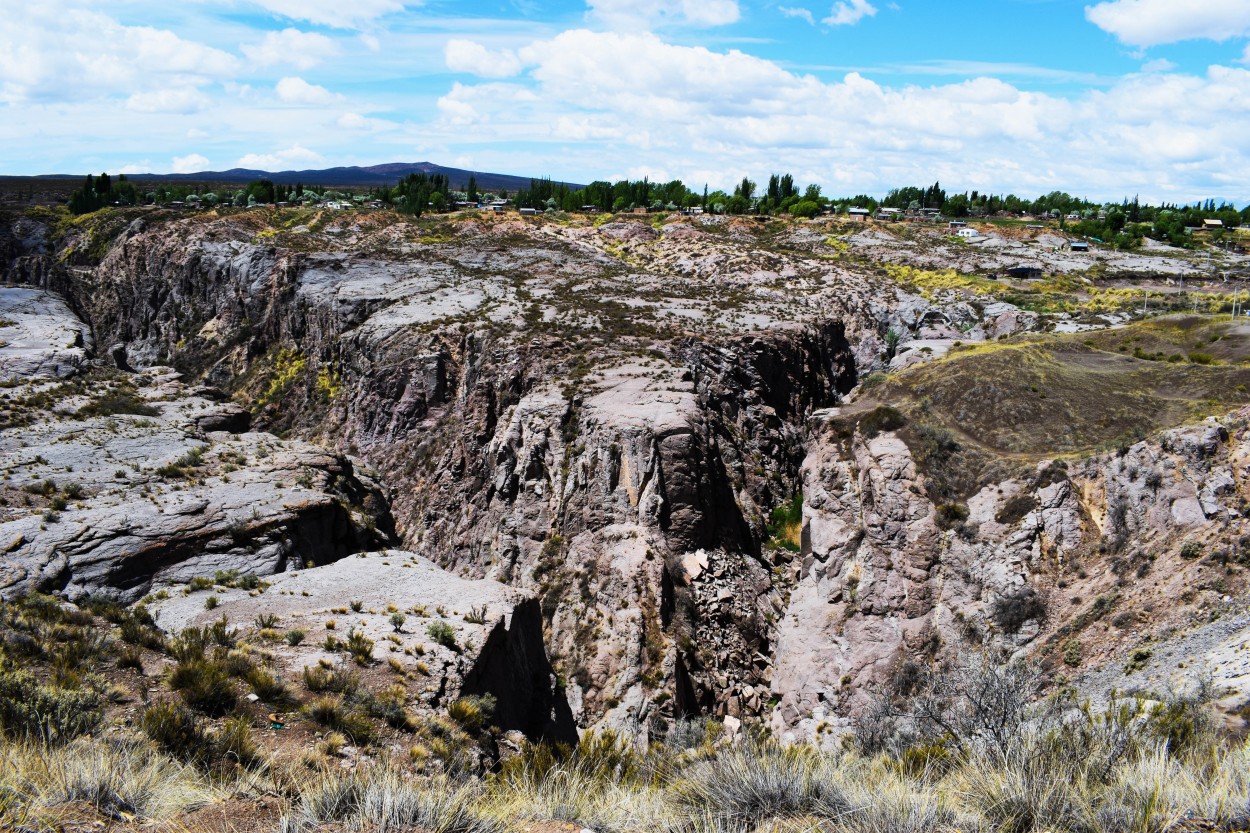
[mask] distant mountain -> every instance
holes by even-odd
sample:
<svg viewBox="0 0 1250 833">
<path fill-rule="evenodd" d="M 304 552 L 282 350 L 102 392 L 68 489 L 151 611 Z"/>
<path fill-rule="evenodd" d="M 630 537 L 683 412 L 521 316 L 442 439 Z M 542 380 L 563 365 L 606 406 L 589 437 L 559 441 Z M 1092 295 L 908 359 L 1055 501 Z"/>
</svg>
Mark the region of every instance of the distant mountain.
<svg viewBox="0 0 1250 833">
<path fill-rule="evenodd" d="M 395 184 L 410 173 L 444 174 L 448 177 L 453 186 L 463 190 L 471 176 L 475 177 L 479 190 L 492 191 L 503 188 L 512 191 L 530 186 L 530 178 L 512 175 L 473 171 L 442 166 L 429 162 L 414 163 L 389 163 L 365 167 L 338 167 L 316 170 L 271 172 L 259 170 L 236 168 L 224 171 L 207 171 L 183 174 L 132 174 L 127 177 L 135 181 L 227 183 L 244 183 L 259 179 L 267 179 L 280 184 L 302 184 L 312 187 L 382 186 Z M 55 179 L 80 178 L 72 175 L 45 175 L 39 179 Z M 581 184 L 567 183 L 571 188 L 582 188 Z"/>
</svg>

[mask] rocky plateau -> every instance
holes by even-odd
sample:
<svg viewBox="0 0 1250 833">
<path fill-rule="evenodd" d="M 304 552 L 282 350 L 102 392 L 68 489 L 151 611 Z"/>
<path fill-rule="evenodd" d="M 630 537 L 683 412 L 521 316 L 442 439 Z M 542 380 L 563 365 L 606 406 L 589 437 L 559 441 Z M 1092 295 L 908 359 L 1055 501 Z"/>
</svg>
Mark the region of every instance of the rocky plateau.
<svg viewBox="0 0 1250 833">
<path fill-rule="evenodd" d="M 1013 230 L 973 247 L 910 227 L 661 216 L 567 219 L 460 216 L 414 222 L 389 213 L 258 209 L 193 215 L 141 209 L 102 212 L 65 224 L 31 212 L 0 221 L 0 364 L 6 425 L 0 432 L 0 592 L 108 593 L 128 602 L 223 570 L 269 578 L 264 595 L 222 590 L 217 612 L 178 590 L 157 606 L 162 627 L 255 616 L 263 606 L 288 621 L 319 618 L 351 597 L 370 609 L 488 609 L 485 624 L 456 623 L 465 654 L 438 649 L 425 698 L 487 691 L 516 704 L 505 728 L 566 736 L 574 727 L 616 726 L 657 738 L 683 718 L 707 714 L 833 745 L 866 703 L 913 668 L 975 649 L 1034 659 L 1097 698 L 1114 689 L 1151 692 L 1213 676 L 1231 725 L 1243 720 L 1250 697 L 1250 627 L 1246 602 L 1250 339 L 1222 310 L 1227 290 L 1191 253 L 1068 253 L 1056 231 Z M 377 641 L 389 627 L 381 613 L 353 617 Z M 292 669 L 323 659 L 312 645 L 289 654 Z M 1043 270 L 1042 280 L 996 276 L 1013 265 Z"/>
</svg>

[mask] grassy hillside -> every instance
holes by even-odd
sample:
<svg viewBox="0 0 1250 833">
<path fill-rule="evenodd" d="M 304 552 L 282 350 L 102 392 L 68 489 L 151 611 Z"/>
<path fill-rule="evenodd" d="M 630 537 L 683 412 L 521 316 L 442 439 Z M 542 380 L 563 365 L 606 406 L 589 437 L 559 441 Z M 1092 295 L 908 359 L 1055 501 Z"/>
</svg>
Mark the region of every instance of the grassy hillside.
<svg viewBox="0 0 1250 833">
<path fill-rule="evenodd" d="M 1225 412 L 1250 398 L 1250 327 L 1241 323 L 1201 316 L 1172 316 L 1135 323 L 1122 328 L 1074 335 L 1030 336 L 986 344 L 954 348 L 947 357 L 895 374 L 872 388 L 859 410 L 885 403 L 898 408 L 914 423 L 935 423 L 991 453 L 1039 458 L 1086 453 L 1126 442 L 1211 414 Z"/>
</svg>

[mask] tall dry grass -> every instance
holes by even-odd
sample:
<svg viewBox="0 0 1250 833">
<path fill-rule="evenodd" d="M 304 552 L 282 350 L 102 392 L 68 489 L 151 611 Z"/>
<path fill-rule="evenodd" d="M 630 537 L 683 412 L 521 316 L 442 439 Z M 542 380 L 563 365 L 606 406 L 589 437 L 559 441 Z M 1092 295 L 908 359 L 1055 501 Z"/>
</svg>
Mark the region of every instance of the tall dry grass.
<svg viewBox="0 0 1250 833">
<path fill-rule="evenodd" d="M 103 816 L 120 819 L 163 820 L 221 799 L 224 793 L 210 785 L 201 772 L 154 750 L 147 743 L 136 740 L 109 741 L 82 737 L 66 745 L 51 745 L 29 740 L 0 742 L 0 828 L 26 826 L 38 829 L 57 817 L 64 806 L 81 801 L 96 808 Z"/>
</svg>

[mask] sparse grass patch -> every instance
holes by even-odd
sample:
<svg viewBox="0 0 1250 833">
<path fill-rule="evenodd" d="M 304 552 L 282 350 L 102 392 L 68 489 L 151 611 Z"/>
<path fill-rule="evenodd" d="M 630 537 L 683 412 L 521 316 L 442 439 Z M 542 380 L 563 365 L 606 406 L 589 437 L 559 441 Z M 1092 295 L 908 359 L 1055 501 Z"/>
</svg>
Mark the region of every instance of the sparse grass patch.
<svg viewBox="0 0 1250 833">
<path fill-rule="evenodd" d="M 372 830 L 427 830 L 433 833 L 504 833 L 505 826 L 482 815 L 476 808 L 481 789 L 473 784 L 439 779 L 425 783 L 417 781 L 390 767 L 371 767 L 353 774 L 328 773 L 304 789 L 290 815 L 283 820 L 283 830 L 292 833 L 332 825 L 343 825 L 345 829 Z"/>
<path fill-rule="evenodd" d="M 79 418 L 99 417 L 126 414 L 144 416 L 155 416 L 160 414 L 160 409 L 139 397 L 133 388 L 123 386 L 114 388 L 107 392 L 99 395 L 78 410 L 77 414 Z"/>
<path fill-rule="evenodd" d="M 915 417 L 915 410 L 922 407 L 926 422 L 959 430 L 961 436 L 991 452 L 1036 455 L 1040 458 L 1097 450 L 1233 407 L 1242 401 L 1237 385 L 1250 385 L 1250 369 L 1235 363 L 1250 352 L 1250 338 L 1238 347 L 1231 340 L 1217 342 L 1227 353 L 1211 365 L 1133 359 L 1115 349 L 1121 341 L 1160 331 L 1155 319 L 1116 330 L 1070 336 L 1034 336 L 952 351 L 948 357 L 895 373 L 871 392 L 874 399 Z M 1171 348 L 1155 334 L 1147 347 Z M 1176 325 L 1191 331 L 1201 330 L 1201 318 L 1194 323 Z M 1051 425 L 1064 425 L 1065 431 L 1038 430 Z"/>
</svg>

